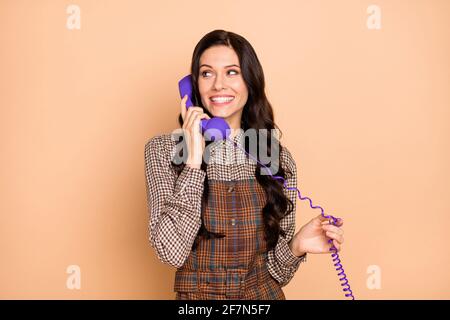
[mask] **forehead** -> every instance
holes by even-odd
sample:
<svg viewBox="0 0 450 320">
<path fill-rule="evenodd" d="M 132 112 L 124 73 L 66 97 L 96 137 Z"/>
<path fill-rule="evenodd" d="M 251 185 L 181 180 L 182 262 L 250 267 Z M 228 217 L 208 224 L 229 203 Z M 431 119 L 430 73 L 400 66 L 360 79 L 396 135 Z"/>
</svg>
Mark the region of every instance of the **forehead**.
<svg viewBox="0 0 450 320">
<path fill-rule="evenodd" d="M 214 46 L 209 48 L 203 52 L 200 58 L 200 65 L 207 64 L 213 67 L 221 68 L 228 65 L 233 64 L 239 65 L 239 61 L 238 57 L 236 53 L 232 48 L 222 45 L 218 46 Z"/>
</svg>

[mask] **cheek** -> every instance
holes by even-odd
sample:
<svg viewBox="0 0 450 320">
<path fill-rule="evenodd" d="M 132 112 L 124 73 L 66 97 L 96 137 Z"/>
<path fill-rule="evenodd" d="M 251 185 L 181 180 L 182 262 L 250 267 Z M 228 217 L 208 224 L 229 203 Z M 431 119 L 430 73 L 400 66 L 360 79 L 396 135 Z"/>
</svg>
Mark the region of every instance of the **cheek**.
<svg viewBox="0 0 450 320">
<path fill-rule="evenodd" d="M 244 83 L 240 84 L 242 83 L 238 84 L 233 88 L 235 92 L 239 93 L 240 103 L 245 103 L 247 100 L 248 96 L 248 92 L 245 84 Z"/>
<path fill-rule="evenodd" d="M 199 81 L 198 84 L 198 88 L 200 95 L 202 95 L 203 96 L 206 92 L 207 90 L 205 86 L 202 81 Z"/>
<path fill-rule="evenodd" d="M 207 94 L 206 90 L 205 90 L 203 85 L 199 82 L 199 86 L 198 88 L 201 100 L 203 105 L 206 106 L 207 104 Z"/>
</svg>

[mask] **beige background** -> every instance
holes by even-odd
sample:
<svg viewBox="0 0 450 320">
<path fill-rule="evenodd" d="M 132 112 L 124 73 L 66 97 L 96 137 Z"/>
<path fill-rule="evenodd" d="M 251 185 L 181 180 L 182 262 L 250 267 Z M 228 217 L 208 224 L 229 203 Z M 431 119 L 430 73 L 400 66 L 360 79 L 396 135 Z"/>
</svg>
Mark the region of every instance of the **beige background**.
<svg viewBox="0 0 450 320">
<path fill-rule="evenodd" d="M 193 48 L 203 35 L 217 28 L 233 31 L 245 37 L 255 48 L 265 71 L 269 99 L 274 107 L 276 121 L 284 133 L 283 140 L 295 157 L 299 171 L 299 189 L 329 213 L 345 219 L 346 240 L 341 256 L 355 296 L 360 299 L 415 299 L 450 298 L 449 250 L 450 106 L 450 1 L 411 0 L 345 1 L 153 1 L 34 1 L 0 0 L 0 7 L 0 255 L 0 298 L 103 298 L 171 299 L 175 269 L 159 262 L 147 239 L 147 213 L 144 173 L 144 144 L 151 136 L 176 129 L 179 106 L 177 81 L 188 72 Z M 343 294 L 329 255 L 310 255 L 285 290 L 288 299 L 343 299 Z M 81 30 L 66 29 L 67 5 L 74 3 L 81 8 Z M 66 287 L 68 265 L 78 265 L 81 269 L 81 290 L 71 290 Z M 381 30 L 369 30 L 366 25 L 369 15 L 366 11 L 371 3 L 381 7 Z M 381 268 L 381 289 L 369 290 L 367 268 L 375 264 Z M 319 213 L 303 201 L 298 205 L 297 228 Z"/>
</svg>

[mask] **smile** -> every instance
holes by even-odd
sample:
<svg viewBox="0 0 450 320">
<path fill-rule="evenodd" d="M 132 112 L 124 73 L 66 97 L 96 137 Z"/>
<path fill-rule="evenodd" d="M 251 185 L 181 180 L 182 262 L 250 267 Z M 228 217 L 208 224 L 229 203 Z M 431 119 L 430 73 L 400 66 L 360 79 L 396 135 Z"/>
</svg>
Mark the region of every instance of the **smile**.
<svg viewBox="0 0 450 320">
<path fill-rule="evenodd" d="M 235 97 L 233 96 L 214 96 L 216 97 L 211 97 L 210 100 L 214 105 L 225 105 L 229 103 L 234 100 Z"/>
</svg>

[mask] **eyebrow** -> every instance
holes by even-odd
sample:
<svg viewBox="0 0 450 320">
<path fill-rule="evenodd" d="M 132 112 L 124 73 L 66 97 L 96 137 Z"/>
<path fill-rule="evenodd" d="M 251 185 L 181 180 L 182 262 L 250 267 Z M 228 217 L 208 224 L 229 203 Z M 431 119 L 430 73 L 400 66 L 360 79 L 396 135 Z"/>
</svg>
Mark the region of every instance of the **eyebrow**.
<svg viewBox="0 0 450 320">
<path fill-rule="evenodd" d="M 240 68 L 241 67 L 235 64 L 233 64 L 231 65 L 226 66 L 223 68 L 227 68 L 235 66 L 236 67 Z M 202 64 L 199 68 L 204 67 L 202 66 L 208 67 L 212 69 L 214 68 L 212 67 L 211 66 L 206 64 Z"/>
</svg>

